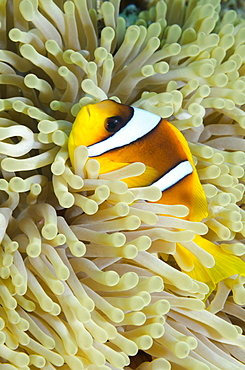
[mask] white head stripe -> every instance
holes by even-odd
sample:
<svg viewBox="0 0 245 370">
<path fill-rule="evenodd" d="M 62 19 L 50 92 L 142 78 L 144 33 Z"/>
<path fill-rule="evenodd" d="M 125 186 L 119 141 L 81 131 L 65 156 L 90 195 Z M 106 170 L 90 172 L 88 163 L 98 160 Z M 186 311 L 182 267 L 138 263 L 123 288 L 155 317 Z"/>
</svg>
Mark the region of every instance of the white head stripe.
<svg viewBox="0 0 245 370">
<path fill-rule="evenodd" d="M 124 146 L 129 144 L 144 136 L 157 126 L 161 119 L 161 117 L 159 116 L 144 110 L 132 107 L 134 109 L 134 113 L 132 117 L 125 126 L 121 128 L 118 132 L 111 136 L 107 139 L 92 145 L 88 147 L 89 153 L 89 157 L 97 156 L 102 154 L 110 150 Z"/>
<path fill-rule="evenodd" d="M 193 168 L 190 162 L 186 160 L 180 163 L 168 172 L 162 176 L 159 180 L 152 184 L 153 185 L 157 187 L 162 191 L 163 191 L 169 188 L 174 185 L 182 179 L 193 172 Z"/>
</svg>

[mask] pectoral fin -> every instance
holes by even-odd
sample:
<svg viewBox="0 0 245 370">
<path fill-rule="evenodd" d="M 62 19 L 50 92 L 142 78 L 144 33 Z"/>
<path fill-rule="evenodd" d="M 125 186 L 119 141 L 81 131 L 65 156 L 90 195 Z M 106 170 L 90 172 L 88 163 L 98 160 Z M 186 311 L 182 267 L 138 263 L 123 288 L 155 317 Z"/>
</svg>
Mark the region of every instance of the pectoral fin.
<svg viewBox="0 0 245 370">
<path fill-rule="evenodd" d="M 96 159 L 100 164 L 100 174 L 103 174 L 111 172 L 119 169 L 126 166 L 131 163 L 125 163 L 115 162 L 109 159 L 106 159 L 98 157 Z"/>
<path fill-rule="evenodd" d="M 158 171 L 153 168 L 149 166 L 146 166 L 145 171 L 144 173 L 138 176 L 129 177 L 127 178 L 123 178 L 122 181 L 126 183 L 129 187 L 137 187 L 149 185 L 156 179 L 158 175 Z M 115 162 L 108 159 L 103 159 L 97 158 L 97 159 L 100 163 L 101 167 L 100 168 L 100 174 L 102 174 L 114 171 L 124 167 L 132 163 L 125 163 Z"/>
<path fill-rule="evenodd" d="M 150 185 L 158 176 L 158 171 L 155 169 L 149 166 L 146 166 L 146 169 L 144 173 L 138 176 L 127 178 L 126 178 L 121 181 L 124 181 L 130 187 L 138 187 Z"/>
</svg>

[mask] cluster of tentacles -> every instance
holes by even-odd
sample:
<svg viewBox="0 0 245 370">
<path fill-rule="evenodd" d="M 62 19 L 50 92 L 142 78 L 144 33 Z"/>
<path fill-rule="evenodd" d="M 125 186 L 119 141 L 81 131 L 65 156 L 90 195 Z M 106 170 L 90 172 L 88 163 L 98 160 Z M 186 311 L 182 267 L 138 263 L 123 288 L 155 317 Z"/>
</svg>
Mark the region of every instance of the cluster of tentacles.
<svg viewBox="0 0 245 370">
<path fill-rule="evenodd" d="M 161 1 L 149 2 L 149 8 L 125 19 L 119 15 L 120 0 L 101 1 L 89 0 L 5 0 L 0 3 L 0 241 L 0 366 L 4 370 L 69 370 L 150 369 L 233 370 L 245 369 L 244 311 L 242 307 L 245 303 L 244 278 L 245 271 L 238 267 L 235 275 L 227 276 L 227 270 L 244 264 L 245 212 L 244 208 L 245 124 L 245 22 L 233 11 L 228 11 L 221 17 L 219 0 Z M 89 158 L 85 147 L 77 148 L 75 169 L 71 166 L 67 149 L 67 142 L 72 123 L 81 107 L 109 98 L 153 112 L 172 122 L 186 136 L 208 201 L 209 216 L 202 222 L 192 222 L 181 219 L 186 215 L 186 207 L 179 205 L 166 206 L 152 203 L 160 198 L 159 190 L 154 187 L 129 188 L 120 179 L 141 174 L 144 170 L 142 163 L 134 163 L 120 170 L 100 175 L 98 161 Z M 214 250 L 194 242 L 201 235 L 214 246 Z M 194 276 L 194 267 L 203 273 Z"/>
</svg>

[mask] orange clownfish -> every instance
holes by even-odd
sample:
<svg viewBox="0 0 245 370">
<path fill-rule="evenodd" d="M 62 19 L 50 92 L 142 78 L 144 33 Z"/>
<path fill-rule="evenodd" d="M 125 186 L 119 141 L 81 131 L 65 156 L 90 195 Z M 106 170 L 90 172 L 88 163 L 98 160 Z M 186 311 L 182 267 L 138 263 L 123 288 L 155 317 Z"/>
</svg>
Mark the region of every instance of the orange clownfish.
<svg viewBox="0 0 245 370">
<path fill-rule="evenodd" d="M 185 219 L 193 221 L 200 221 L 207 216 L 207 201 L 196 170 L 191 153 L 186 140 L 180 131 L 170 123 L 158 116 L 144 110 L 121 104 L 111 100 L 106 100 L 99 103 L 83 107 L 78 114 L 74 123 L 69 137 L 68 146 L 71 161 L 74 166 L 74 149 L 82 144 L 88 147 L 89 157 L 93 157 L 100 162 L 100 173 L 106 173 L 123 167 L 134 162 L 143 162 L 146 166 L 146 171 L 140 176 L 123 179 L 130 187 L 136 187 L 154 184 L 159 187 L 162 192 L 162 197 L 156 203 L 171 204 L 182 204 L 187 206 L 190 210 Z M 225 252 L 217 245 L 197 235 L 193 241 L 213 256 L 216 264 L 211 268 L 206 268 L 194 255 L 177 242 L 177 247 L 183 258 L 192 259 L 194 264 L 193 271 L 185 272 L 195 279 L 207 283 L 211 292 L 219 281 L 238 273 L 245 276 L 245 263 L 239 258 Z"/>
<path fill-rule="evenodd" d="M 191 210 L 186 218 L 193 221 L 199 221 L 207 216 L 207 202 L 195 168 L 191 153 L 186 140 L 180 131 L 174 126 L 157 115 L 144 110 L 121 104 L 111 100 L 105 100 L 99 103 L 87 105 L 81 109 L 73 125 L 68 144 L 70 158 L 73 165 L 74 150 L 77 146 L 84 145 L 88 147 L 89 155 L 100 162 L 100 173 L 106 173 L 123 167 L 134 162 L 143 162 L 146 166 L 146 170 L 142 175 L 122 180 L 132 187 L 146 186 L 152 184 L 160 188 L 162 196 L 158 203 L 169 204 L 184 204 Z"/>
</svg>

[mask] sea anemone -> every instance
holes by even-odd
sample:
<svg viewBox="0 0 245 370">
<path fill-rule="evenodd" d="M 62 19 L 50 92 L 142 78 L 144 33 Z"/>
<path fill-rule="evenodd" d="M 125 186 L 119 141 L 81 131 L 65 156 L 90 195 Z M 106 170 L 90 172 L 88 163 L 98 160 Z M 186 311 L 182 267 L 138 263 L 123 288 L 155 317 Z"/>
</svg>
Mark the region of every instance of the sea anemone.
<svg viewBox="0 0 245 370">
<path fill-rule="evenodd" d="M 0 363 L 3 370 L 105 369 L 172 370 L 234 370 L 245 369 L 244 309 L 245 297 L 244 283 L 245 275 L 244 145 L 245 123 L 245 23 L 233 9 L 221 14 L 220 0 L 171 0 L 148 1 L 148 8 L 137 12 L 133 22 L 119 15 L 120 0 L 101 1 L 89 0 L 2 0 L 0 4 L 0 159 L 1 163 L 0 196 Z M 129 188 L 121 179 L 142 174 L 145 169 L 143 163 L 133 163 L 122 169 L 105 174 L 100 174 L 99 162 L 89 158 L 87 148 L 82 146 L 76 148 L 74 166 L 70 162 L 67 147 L 68 137 L 75 117 L 82 107 L 108 98 L 153 112 L 170 121 L 183 132 L 189 144 L 208 203 L 208 217 L 200 222 L 183 220 L 189 210 L 184 205 L 161 205 L 154 203 L 161 195 L 156 187 Z"/>
</svg>

